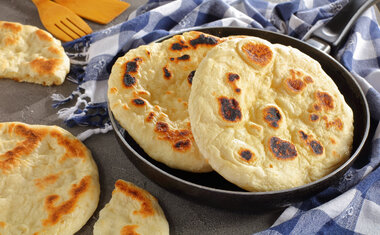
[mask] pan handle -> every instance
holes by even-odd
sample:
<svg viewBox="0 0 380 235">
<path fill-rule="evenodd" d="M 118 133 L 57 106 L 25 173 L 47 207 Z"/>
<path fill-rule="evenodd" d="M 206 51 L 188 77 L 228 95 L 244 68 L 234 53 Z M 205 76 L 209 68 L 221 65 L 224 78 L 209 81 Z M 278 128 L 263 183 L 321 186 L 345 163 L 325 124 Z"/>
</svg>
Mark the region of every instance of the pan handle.
<svg viewBox="0 0 380 235">
<path fill-rule="evenodd" d="M 341 11 L 336 14 L 330 21 L 310 34 L 309 39 L 305 40 L 311 45 L 328 53 L 333 50 L 339 47 L 342 42 L 343 42 L 349 31 L 357 19 L 363 12 L 376 3 L 380 3 L 380 0 L 352 0 L 343 7 Z"/>
</svg>

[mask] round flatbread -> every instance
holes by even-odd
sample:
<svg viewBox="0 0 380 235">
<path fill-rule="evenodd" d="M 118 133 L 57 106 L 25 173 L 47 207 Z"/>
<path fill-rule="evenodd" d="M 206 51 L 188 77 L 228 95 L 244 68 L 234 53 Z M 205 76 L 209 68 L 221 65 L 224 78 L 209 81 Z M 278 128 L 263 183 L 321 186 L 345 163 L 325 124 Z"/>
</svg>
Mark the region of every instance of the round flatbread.
<svg viewBox="0 0 380 235">
<path fill-rule="evenodd" d="M 14 22 L 0 21 L 0 78 L 7 78 L 22 82 L 28 82 L 40 84 L 48 86 L 53 85 L 59 85 L 63 83 L 70 67 L 69 59 L 64 50 L 60 41 L 54 38 L 51 34 L 46 31 L 30 25 L 25 25 Z"/>
<path fill-rule="evenodd" d="M 275 45 L 259 38 L 252 37 L 229 40 L 212 49 L 200 64 L 194 77 L 189 103 L 189 112 L 193 134 L 199 148 L 212 167 L 227 180 L 249 191 L 267 191 L 280 190 L 295 187 L 312 182 L 331 172 L 349 157 L 353 138 L 353 114 L 334 82 L 322 69 L 318 62 L 296 49 L 276 44 Z"/>
<path fill-rule="evenodd" d="M 108 97 L 111 110 L 118 121 L 150 157 L 170 167 L 192 172 L 207 172 L 212 170 L 208 163 L 201 155 L 193 139 L 187 110 L 189 97 L 193 76 L 198 65 L 210 49 L 217 45 L 221 40 L 216 37 L 198 32 L 188 32 L 181 35 L 177 35 L 161 43 L 154 43 L 131 50 L 124 56 L 118 59 L 112 69 L 108 84 Z"/>
<path fill-rule="evenodd" d="M 77 139 L 68 132 L 55 126 L 30 125 L 14 122 L 0 124 L 0 229 L 0 234 L 74 234 L 87 222 L 97 207 L 100 191 L 97 166 L 92 158 L 90 151 Z"/>
<path fill-rule="evenodd" d="M 99 219 L 95 224 L 93 233 L 94 235 L 135 234 L 146 234 L 169 235 L 169 225 L 166 219 L 165 215 L 156 198 L 144 189 L 140 188 L 133 184 L 120 179 L 115 182 L 115 187 L 112 193 L 112 197 L 110 201 L 99 213 Z"/>
</svg>

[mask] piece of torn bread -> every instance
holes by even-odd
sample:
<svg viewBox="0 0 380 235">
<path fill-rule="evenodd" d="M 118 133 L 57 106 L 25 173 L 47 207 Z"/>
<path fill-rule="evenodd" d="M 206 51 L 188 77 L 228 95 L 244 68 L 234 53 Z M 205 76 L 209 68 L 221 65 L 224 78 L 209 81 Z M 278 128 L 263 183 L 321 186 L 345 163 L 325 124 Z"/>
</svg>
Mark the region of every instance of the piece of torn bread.
<svg viewBox="0 0 380 235">
<path fill-rule="evenodd" d="M 15 80 L 21 82 L 27 82 L 41 84 L 46 86 L 59 85 L 63 83 L 70 67 L 69 58 L 65 53 L 60 41 L 56 39 L 49 33 L 34 26 L 26 25 L 14 22 L 0 21 L 0 78 L 6 78 Z"/>
<path fill-rule="evenodd" d="M 155 197 L 145 190 L 131 183 L 118 179 L 115 184 L 115 188 L 112 193 L 112 197 L 109 203 L 100 211 L 98 220 L 95 224 L 93 233 L 94 235 L 133 234 L 138 234 L 142 235 L 146 234 L 167 235 L 169 234 L 169 225 L 164 213 Z"/>
</svg>

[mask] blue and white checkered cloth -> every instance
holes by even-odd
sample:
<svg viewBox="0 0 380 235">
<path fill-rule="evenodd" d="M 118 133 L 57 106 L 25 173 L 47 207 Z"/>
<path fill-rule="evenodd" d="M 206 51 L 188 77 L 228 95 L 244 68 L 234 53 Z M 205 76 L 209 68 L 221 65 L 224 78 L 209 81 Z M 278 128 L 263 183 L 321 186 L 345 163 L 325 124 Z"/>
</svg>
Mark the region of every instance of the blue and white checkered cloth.
<svg viewBox="0 0 380 235">
<path fill-rule="evenodd" d="M 330 20 L 349 0 L 296 0 L 276 4 L 261 0 L 181 0 L 173 1 L 152 0 L 132 13 L 126 22 L 68 43 L 64 44 L 67 53 L 71 59 L 72 67 L 69 79 L 78 84 L 78 88 L 68 97 L 53 95 L 57 106 L 64 103 L 74 103 L 72 107 L 60 109 L 58 113 L 69 126 L 78 125 L 85 125 L 99 128 L 88 130 L 79 137 L 83 139 L 95 133 L 107 131 L 111 129 L 108 121 L 106 99 L 107 80 L 113 64 L 117 57 L 121 56 L 130 49 L 153 41 L 163 36 L 196 26 L 234 26 L 259 28 L 284 33 L 300 39 L 315 25 Z M 345 44 L 334 56 L 354 75 L 367 97 L 370 108 L 372 123 L 376 129 L 370 136 L 372 141 L 365 154 L 358 159 L 339 182 L 309 199 L 289 207 L 285 210 L 272 227 L 260 233 L 265 234 L 355 234 L 380 234 L 380 152 L 380 71 L 380 30 L 372 7 L 359 18 Z"/>
</svg>

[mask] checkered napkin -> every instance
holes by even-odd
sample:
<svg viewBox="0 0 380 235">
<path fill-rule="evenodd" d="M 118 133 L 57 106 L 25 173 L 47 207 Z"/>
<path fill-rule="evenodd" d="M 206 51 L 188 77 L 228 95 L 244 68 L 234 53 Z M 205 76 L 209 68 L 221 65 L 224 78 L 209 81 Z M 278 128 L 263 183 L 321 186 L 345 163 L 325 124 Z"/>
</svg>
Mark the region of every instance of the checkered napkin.
<svg viewBox="0 0 380 235">
<path fill-rule="evenodd" d="M 259 28 L 284 33 L 300 39 L 315 25 L 325 22 L 338 12 L 349 0 L 296 0 L 276 4 L 261 0 L 182 0 L 172 1 L 150 0 L 147 4 L 136 10 L 126 22 L 68 43 L 64 44 L 65 49 L 71 60 L 70 80 L 78 84 L 78 88 L 68 97 L 56 94 L 52 96 L 56 107 L 60 108 L 58 113 L 68 126 L 81 125 L 89 126 L 88 130 L 77 137 L 83 139 L 100 132 L 106 132 L 111 129 L 107 114 L 106 94 L 108 77 L 113 64 L 118 57 L 123 55 L 130 49 L 153 41 L 163 36 L 196 26 L 234 26 Z M 380 167 L 380 129 L 378 125 L 380 117 L 380 29 L 375 19 L 374 9 L 370 9 L 358 20 L 344 46 L 334 55 L 355 77 L 365 93 L 369 103 L 373 128 L 378 130 L 371 132 L 370 143 L 365 152 L 354 164 L 339 182 L 324 191 L 305 201 L 291 206 L 286 209 L 271 228 L 261 234 L 313 234 L 317 233 L 344 234 L 360 233 L 369 234 L 380 233 Z"/>
</svg>

